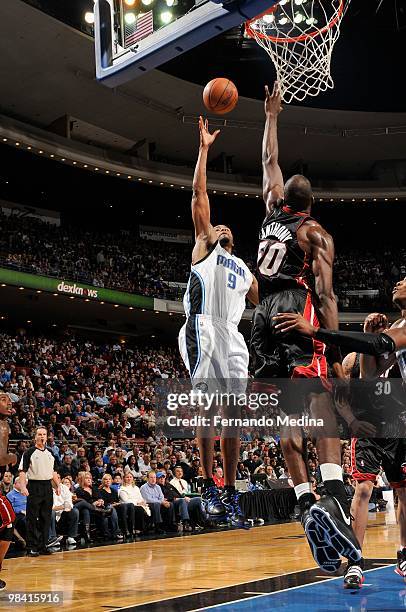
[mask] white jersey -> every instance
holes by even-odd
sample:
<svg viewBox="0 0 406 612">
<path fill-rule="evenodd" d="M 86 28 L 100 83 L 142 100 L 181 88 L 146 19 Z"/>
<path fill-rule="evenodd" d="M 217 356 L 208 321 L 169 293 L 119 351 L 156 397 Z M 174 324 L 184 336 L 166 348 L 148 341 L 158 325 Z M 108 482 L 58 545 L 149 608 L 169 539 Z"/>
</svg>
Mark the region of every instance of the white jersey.
<svg viewBox="0 0 406 612">
<path fill-rule="evenodd" d="M 240 259 L 227 251 L 217 242 L 211 252 L 197 263 L 191 266 L 191 272 L 183 302 L 187 318 L 193 315 L 206 315 L 235 325 L 239 324 L 245 308 L 245 298 L 252 284 L 253 276 L 246 264 Z"/>
</svg>

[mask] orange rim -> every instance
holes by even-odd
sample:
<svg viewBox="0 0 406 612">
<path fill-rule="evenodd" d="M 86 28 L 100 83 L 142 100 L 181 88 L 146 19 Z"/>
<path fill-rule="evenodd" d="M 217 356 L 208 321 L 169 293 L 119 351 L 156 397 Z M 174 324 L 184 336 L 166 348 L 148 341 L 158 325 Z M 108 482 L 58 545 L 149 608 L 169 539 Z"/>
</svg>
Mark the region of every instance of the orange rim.
<svg viewBox="0 0 406 612">
<path fill-rule="evenodd" d="M 340 4 L 337 10 L 336 14 L 330 22 L 320 30 L 315 30 L 312 32 L 295 37 L 284 37 L 272 36 L 258 32 L 254 32 L 250 25 L 255 22 L 260 18 L 267 14 L 272 14 L 277 10 L 278 4 L 273 5 L 273 6 L 254 18 L 253 18 L 246 22 L 245 27 L 246 34 L 253 38 L 260 38 L 266 40 L 270 40 L 274 42 L 285 43 L 298 42 L 303 41 L 309 38 L 313 38 L 325 32 L 333 27 L 342 17 L 344 10 L 344 0 L 340 0 Z"/>
</svg>

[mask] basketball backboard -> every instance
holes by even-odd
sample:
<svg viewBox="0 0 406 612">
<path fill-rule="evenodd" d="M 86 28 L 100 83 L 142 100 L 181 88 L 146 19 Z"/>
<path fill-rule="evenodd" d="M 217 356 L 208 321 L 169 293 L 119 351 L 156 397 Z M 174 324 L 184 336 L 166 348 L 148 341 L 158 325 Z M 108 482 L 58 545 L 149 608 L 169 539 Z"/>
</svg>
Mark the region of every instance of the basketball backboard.
<svg viewBox="0 0 406 612">
<path fill-rule="evenodd" d="M 190 0 L 95 0 L 95 25 L 96 77 L 109 87 L 115 87 L 135 78 L 210 39 L 258 15 L 278 2 L 278 0 L 225 0 L 221 2 Z M 221 59 L 218 67 L 221 73 Z"/>
</svg>

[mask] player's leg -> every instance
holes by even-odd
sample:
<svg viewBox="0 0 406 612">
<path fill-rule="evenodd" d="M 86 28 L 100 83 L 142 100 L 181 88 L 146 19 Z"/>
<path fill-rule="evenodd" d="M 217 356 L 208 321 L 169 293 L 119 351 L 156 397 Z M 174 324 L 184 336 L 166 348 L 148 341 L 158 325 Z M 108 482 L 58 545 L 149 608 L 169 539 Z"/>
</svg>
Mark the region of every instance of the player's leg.
<svg viewBox="0 0 406 612">
<path fill-rule="evenodd" d="M 249 523 L 244 518 L 240 505 L 240 497 L 235 487 L 236 474 L 240 448 L 240 430 L 239 426 L 222 426 L 221 439 L 221 448 L 223 459 L 224 483 L 224 492 L 221 499 L 226 508 L 231 525 L 243 528 L 249 528 Z M 243 337 L 237 330 L 229 329 L 228 346 L 228 361 L 227 359 L 229 397 L 227 405 L 223 405 L 223 416 L 230 418 L 237 418 L 241 416 L 241 406 L 237 399 L 246 392 L 247 386 L 249 354 Z"/>
<path fill-rule="evenodd" d="M 187 350 L 187 360 L 192 381 L 193 390 L 198 390 L 210 394 L 216 393 L 218 385 L 217 379 L 222 377 L 221 363 L 221 353 L 222 345 L 218 330 L 214 325 L 212 321 L 199 314 L 187 321 L 185 332 L 185 342 Z M 212 415 L 218 410 L 214 403 L 210 410 L 206 410 L 204 406 L 200 406 L 199 415 L 210 419 L 210 425 L 197 427 L 196 434 L 203 474 L 202 493 L 202 503 L 209 520 L 221 520 L 225 515 L 225 508 L 221 501 L 219 491 L 215 485 L 213 478 L 214 443 L 215 431 Z"/>
<path fill-rule="evenodd" d="M 319 394 L 312 393 L 310 407 L 311 415 L 317 418 L 322 418 L 329 428 L 325 436 L 325 432 L 317 438 L 317 447 L 321 475 L 327 494 L 312 506 L 309 513 L 321 529 L 325 531 L 325 536 L 340 556 L 346 557 L 350 563 L 358 563 L 361 559 L 361 549 L 353 531 L 351 525 L 350 509 L 343 481 L 343 473 L 341 465 L 341 446 L 339 436 L 330 437 L 331 429 L 336 427 L 336 422 L 331 394 L 326 392 Z"/>
<path fill-rule="evenodd" d="M 14 530 L 12 524 L 10 527 L 6 527 L 1 530 L 0 535 L 0 573 L 2 568 L 2 564 L 11 542 L 13 537 Z M 6 586 L 6 582 L 0 578 L 0 590 L 4 590 Z"/>
<path fill-rule="evenodd" d="M 385 441 L 384 451 L 382 463 L 382 467 L 389 482 L 392 488 L 396 490 L 398 499 L 397 516 L 397 521 L 399 526 L 400 538 L 397 555 L 397 566 L 395 570 L 401 577 L 406 578 L 406 469 L 406 440 L 402 438 L 400 439 L 389 439 Z"/>
</svg>

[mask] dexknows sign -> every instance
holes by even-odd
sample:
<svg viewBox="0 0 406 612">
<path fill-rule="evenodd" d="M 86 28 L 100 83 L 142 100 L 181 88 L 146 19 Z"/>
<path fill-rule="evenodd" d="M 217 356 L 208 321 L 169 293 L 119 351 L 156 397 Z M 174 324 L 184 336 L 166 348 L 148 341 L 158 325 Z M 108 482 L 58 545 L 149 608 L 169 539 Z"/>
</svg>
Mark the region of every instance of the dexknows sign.
<svg viewBox="0 0 406 612">
<path fill-rule="evenodd" d="M 154 300 L 152 297 L 133 294 L 106 288 L 92 286 L 70 280 L 60 280 L 62 279 L 30 274 L 12 269 L 0 268 L 0 287 L 5 287 L 11 285 L 23 288 L 30 288 L 81 299 L 91 299 L 95 301 L 138 308 L 152 309 L 154 305 Z"/>
<path fill-rule="evenodd" d="M 93 298 L 98 299 L 98 290 L 94 289 L 90 289 L 76 284 L 76 283 L 72 284 L 68 284 L 63 281 L 57 285 L 57 291 L 62 293 L 66 293 L 71 295 L 75 295 L 83 297 Z"/>
</svg>

